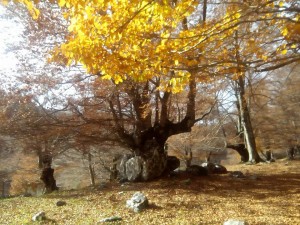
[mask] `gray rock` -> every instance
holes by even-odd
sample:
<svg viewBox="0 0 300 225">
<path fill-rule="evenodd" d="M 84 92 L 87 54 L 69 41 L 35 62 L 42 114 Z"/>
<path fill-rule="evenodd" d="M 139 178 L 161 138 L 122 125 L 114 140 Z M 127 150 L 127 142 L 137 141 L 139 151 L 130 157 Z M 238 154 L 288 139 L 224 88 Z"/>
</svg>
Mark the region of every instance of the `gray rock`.
<svg viewBox="0 0 300 225">
<path fill-rule="evenodd" d="M 119 177 L 119 180 L 124 180 L 124 181 L 126 180 L 127 182 L 126 169 L 126 164 L 129 159 L 133 157 L 133 155 L 129 154 L 124 154 L 119 165 L 118 173 Z"/>
<path fill-rule="evenodd" d="M 201 164 L 201 166 L 207 169 L 208 173 L 213 173 L 214 167 L 215 169 L 215 164 L 210 162 L 205 162 Z"/>
<path fill-rule="evenodd" d="M 222 225 L 248 225 L 248 223 L 244 221 L 234 220 L 230 220 L 232 219 L 229 220 L 223 223 L 225 224 Z"/>
<path fill-rule="evenodd" d="M 193 175 L 198 176 L 207 176 L 208 174 L 208 170 L 205 168 L 201 166 L 196 165 L 192 165 L 186 168 L 186 172 L 187 172 Z"/>
<path fill-rule="evenodd" d="M 152 171 L 150 171 L 151 166 L 150 163 L 152 162 L 143 160 L 142 165 L 142 171 L 141 176 L 142 180 L 149 180 Z"/>
<path fill-rule="evenodd" d="M 139 180 L 140 177 L 142 172 L 143 164 L 143 159 L 139 156 L 137 156 L 130 159 L 126 162 L 126 176 L 129 182 L 130 181 L 135 181 Z"/>
<path fill-rule="evenodd" d="M 167 160 L 166 171 L 169 172 L 173 171 L 179 168 L 180 166 L 180 160 L 175 156 L 167 156 Z"/>
<path fill-rule="evenodd" d="M 215 174 L 223 174 L 227 173 L 227 169 L 223 166 L 219 164 L 208 162 L 204 162 L 206 163 L 202 163 L 201 166 L 207 169 L 208 173 Z"/>
<path fill-rule="evenodd" d="M 36 214 L 32 217 L 33 222 L 34 221 L 41 221 L 46 219 L 45 212 L 40 212 Z"/>
<path fill-rule="evenodd" d="M 134 212 L 139 212 L 145 209 L 149 206 L 149 203 L 147 198 L 144 194 L 140 192 L 136 192 L 129 201 L 128 199 L 125 205 L 129 208 L 133 209 Z"/>
<path fill-rule="evenodd" d="M 231 171 L 231 176 L 235 178 L 245 178 L 245 175 L 240 171 L 233 171 L 232 173 Z"/>
<path fill-rule="evenodd" d="M 62 206 L 66 205 L 66 202 L 61 200 L 60 200 L 56 202 L 56 206 Z"/>
<path fill-rule="evenodd" d="M 228 172 L 227 169 L 223 166 L 219 164 L 215 164 L 215 166 L 213 172 L 215 174 L 226 174 Z"/>
<path fill-rule="evenodd" d="M 123 219 L 121 217 L 115 216 L 111 216 L 113 217 L 105 218 L 99 221 L 100 223 L 111 222 L 120 221 Z"/>
<path fill-rule="evenodd" d="M 149 140 L 144 144 L 145 148 L 150 150 L 148 152 L 141 156 L 126 155 L 123 157 L 119 166 L 118 181 L 119 179 L 120 183 L 128 181 L 132 182 L 133 181 L 138 181 L 142 180 L 146 181 L 151 180 L 160 176 L 167 170 L 167 157 L 164 152 L 162 152 L 160 147 L 154 138 L 153 140 Z M 170 164 L 171 169 L 176 167 L 175 159 L 171 167 Z"/>
<path fill-rule="evenodd" d="M 98 187 L 98 190 L 102 190 L 108 188 L 108 184 L 104 182 L 101 182 Z"/>
</svg>

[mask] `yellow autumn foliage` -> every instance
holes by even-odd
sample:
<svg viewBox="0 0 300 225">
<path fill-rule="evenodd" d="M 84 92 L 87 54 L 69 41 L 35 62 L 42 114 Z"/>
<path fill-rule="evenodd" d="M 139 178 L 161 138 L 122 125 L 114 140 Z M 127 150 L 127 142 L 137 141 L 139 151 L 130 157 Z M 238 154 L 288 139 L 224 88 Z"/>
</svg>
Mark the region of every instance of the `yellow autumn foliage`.
<svg viewBox="0 0 300 225">
<path fill-rule="evenodd" d="M 173 87 L 174 93 L 183 89 L 184 82 L 188 82 L 188 78 L 191 70 L 196 71 L 204 64 L 209 65 L 218 60 L 218 71 L 236 72 L 236 68 L 228 70 L 227 62 L 232 60 L 230 45 L 225 41 L 233 38 L 236 31 L 242 26 L 242 22 L 248 19 L 264 20 L 273 22 L 272 8 L 277 7 L 285 7 L 287 1 L 281 1 L 276 4 L 265 0 L 242 4 L 229 4 L 225 13 L 218 18 L 195 23 L 187 28 L 183 29 L 183 21 L 199 11 L 199 4 L 203 4 L 198 0 L 165 1 L 151 0 L 134 0 L 128 1 L 94 0 L 90 1 L 76 0 L 56 0 L 57 5 L 62 8 L 64 17 L 69 23 L 68 30 L 70 34 L 66 42 L 55 48 L 52 53 L 54 61 L 59 61 L 69 65 L 73 63 L 82 64 L 88 73 L 102 75 L 104 79 L 110 79 L 118 84 L 129 77 L 137 81 L 142 81 L 158 76 L 166 80 L 167 87 Z M 270 56 L 264 52 L 266 50 L 257 42 L 260 40 L 248 39 L 239 51 L 243 53 L 244 57 L 255 56 L 263 61 L 267 62 Z M 17 0 L 26 6 L 34 19 L 39 17 L 38 4 L 38 0 Z M 288 39 L 297 35 L 298 26 L 291 27 L 282 22 L 278 24 L 282 35 Z M 168 71 L 175 71 L 187 79 L 169 77 Z M 263 7 L 267 7 L 266 12 L 258 15 L 257 12 Z M 236 67 L 236 63 L 232 62 L 230 68 Z M 283 49 L 280 55 L 288 53 Z M 8 1 L 1 1 L 7 4 Z"/>
</svg>

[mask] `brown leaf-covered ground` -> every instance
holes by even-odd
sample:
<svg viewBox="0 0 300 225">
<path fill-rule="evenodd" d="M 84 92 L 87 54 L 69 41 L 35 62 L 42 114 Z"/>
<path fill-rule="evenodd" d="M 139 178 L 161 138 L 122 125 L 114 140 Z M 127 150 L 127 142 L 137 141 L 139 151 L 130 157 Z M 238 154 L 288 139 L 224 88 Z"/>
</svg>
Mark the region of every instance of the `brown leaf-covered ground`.
<svg viewBox="0 0 300 225">
<path fill-rule="evenodd" d="M 88 189 L 69 191 L 62 191 L 39 197 L 17 197 L 0 200 L 0 224 L 39 224 L 31 222 L 31 216 L 40 211 L 44 211 L 48 219 L 40 224 L 95 224 L 104 217 L 119 216 L 124 220 L 116 224 L 185 224 L 189 225 L 193 224 L 214 225 L 220 224 L 229 219 L 237 219 L 246 221 L 251 225 L 295 225 L 300 224 L 300 160 L 288 161 L 282 160 L 271 164 L 263 163 L 255 165 L 237 165 L 227 166 L 229 171 L 239 170 L 246 174 L 245 178 L 234 178 L 228 175 L 213 175 L 206 177 L 195 177 L 183 175 L 177 177 L 167 178 L 147 183 L 113 184 L 102 190 L 92 190 Z M 126 207 L 125 202 L 137 191 L 141 191 L 147 196 L 150 202 L 150 208 L 140 213 L 135 213 Z M 59 207 L 55 206 L 58 200 L 66 201 L 67 205 Z"/>
</svg>

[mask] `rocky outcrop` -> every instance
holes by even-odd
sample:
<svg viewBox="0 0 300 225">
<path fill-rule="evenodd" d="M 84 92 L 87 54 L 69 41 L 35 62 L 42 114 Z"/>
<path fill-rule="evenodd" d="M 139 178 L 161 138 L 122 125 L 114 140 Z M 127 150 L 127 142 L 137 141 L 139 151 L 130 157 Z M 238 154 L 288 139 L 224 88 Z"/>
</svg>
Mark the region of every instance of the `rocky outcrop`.
<svg viewBox="0 0 300 225">
<path fill-rule="evenodd" d="M 207 176 L 208 174 L 208 170 L 205 168 L 201 166 L 197 165 L 192 165 L 188 167 L 187 166 L 186 171 L 187 173 L 197 176 Z"/>
<path fill-rule="evenodd" d="M 122 159 L 120 163 L 119 170 L 119 181 L 147 181 L 161 176 L 165 172 L 170 172 L 176 169 L 181 165 L 179 159 L 173 156 L 167 156 L 163 153 L 159 153 L 158 151 L 154 151 L 152 155 L 143 156 L 135 156 L 125 155 Z"/>
</svg>

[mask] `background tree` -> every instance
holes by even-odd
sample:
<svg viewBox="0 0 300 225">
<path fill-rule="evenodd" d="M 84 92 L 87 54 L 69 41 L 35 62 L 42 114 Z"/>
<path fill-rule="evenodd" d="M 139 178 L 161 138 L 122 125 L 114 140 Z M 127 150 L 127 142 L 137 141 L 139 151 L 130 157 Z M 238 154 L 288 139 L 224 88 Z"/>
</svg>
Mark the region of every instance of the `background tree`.
<svg viewBox="0 0 300 225">
<path fill-rule="evenodd" d="M 166 165 L 166 157 L 163 147 L 169 136 L 191 131 L 191 127 L 206 115 L 197 110 L 195 100 L 200 87 L 199 82 L 214 82 L 217 78 L 226 76 L 239 81 L 241 96 L 243 96 L 244 77 L 248 73 L 272 70 L 299 60 L 296 41 L 291 44 L 285 43 L 291 39 L 285 29 L 291 26 L 292 33 L 296 33 L 297 21 L 297 5 L 274 1 L 230 2 L 207 7 L 207 0 L 202 5 L 197 1 L 162 1 L 122 2 L 117 5 L 113 2 L 92 2 L 83 7 L 84 2 L 72 1 L 58 1 L 60 8 L 55 13 L 65 15 L 54 23 L 67 26 L 69 31 L 64 30 L 63 42 L 53 50 L 53 61 L 73 66 L 82 65 L 91 76 L 87 75 L 91 79 L 86 80 L 77 88 L 88 90 L 88 93 L 72 98 L 62 104 L 64 108 L 73 111 L 77 116 L 75 121 L 81 125 L 99 121 L 116 132 L 115 140 L 132 150 L 134 154 L 141 157 L 146 166 L 142 176 L 146 180 L 161 175 Z M 185 114 L 177 121 L 170 115 L 171 96 L 175 93 L 186 90 Z M 44 3 L 37 3 L 35 8 L 32 2 L 25 2 L 29 11 L 38 22 L 48 15 L 42 11 L 46 9 Z M 247 143 L 251 161 L 257 161 L 254 138 L 249 128 L 250 137 Z M 86 103 L 90 103 L 100 117 L 96 119 L 89 115 L 82 113 L 88 111 Z M 258 32 L 255 41 L 251 40 L 250 34 L 255 28 Z M 247 105 L 241 97 L 242 107 L 240 112 L 245 112 Z M 220 8 L 218 15 L 214 16 L 209 12 Z M 261 31 L 268 27 L 266 35 Z M 265 50 L 269 54 L 260 54 Z M 280 28 L 274 32 L 275 26 Z M 55 24 L 49 19 L 49 24 Z M 106 115 L 110 112 L 112 117 Z"/>
</svg>

